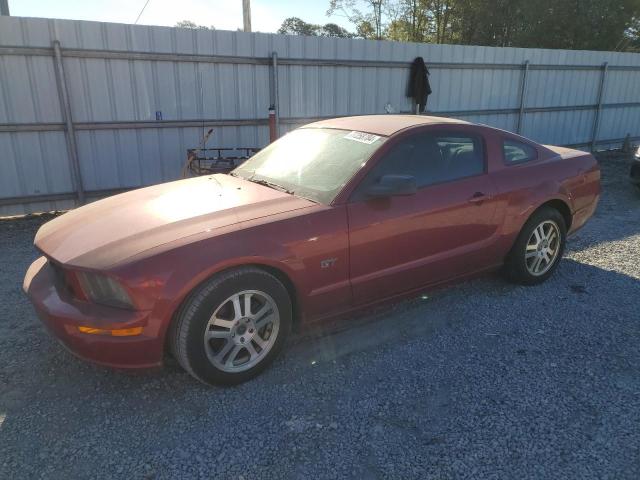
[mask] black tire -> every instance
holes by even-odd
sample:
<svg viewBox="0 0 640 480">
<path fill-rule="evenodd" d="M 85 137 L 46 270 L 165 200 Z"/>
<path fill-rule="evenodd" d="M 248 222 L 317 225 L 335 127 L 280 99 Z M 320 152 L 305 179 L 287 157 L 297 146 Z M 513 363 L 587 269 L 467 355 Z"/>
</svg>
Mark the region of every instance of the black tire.
<svg viewBox="0 0 640 480">
<path fill-rule="evenodd" d="M 242 267 L 227 271 L 215 276 L 195 290 L 186 300 L 175 317 L 169 335 L 170 347 L 174 357 L 185 370 L 197 379 L 206 384 L 233 385 L 244 382 L 258 375 L 273 362 L 284 346 L 291 330 L 292 320 L 292 304 L 287 290 L 277 278 L 262 269 L 251 267 Z M 258 291 L 265 294 L 276 303 L 279 325 L 276 336 L 269 349 L 257 364 L 243 371 L 231 372 L 223 370 L 213 363 L 205 345 L 205 334 L 210 328 L 209 322 L 214 312 L 230 298 L 242 291 Z M 225 342 L 231 341 L 227 338 Z"/>
<path fill-rule="evenodd" d="M 551 207 L 543 207 L 532 214 L 532 215 L 525 224 L 506 259 L 503 271 L 507 279 L 515 283 L 526 285 L 537 285 L 547 280 L 553 273 L 557 267 L 564 252 L 566 241 L 566 223 L 562 214 L 557 210 Z M 559 230 L 559 249 L 550 266 L 544 273 L 537 275 L 532 274 L 527 265 L 526 255 L 527 251 L 527 245 L 536 228 L 545 222 L 554 222 L 557 226 Z"/>
</svg>

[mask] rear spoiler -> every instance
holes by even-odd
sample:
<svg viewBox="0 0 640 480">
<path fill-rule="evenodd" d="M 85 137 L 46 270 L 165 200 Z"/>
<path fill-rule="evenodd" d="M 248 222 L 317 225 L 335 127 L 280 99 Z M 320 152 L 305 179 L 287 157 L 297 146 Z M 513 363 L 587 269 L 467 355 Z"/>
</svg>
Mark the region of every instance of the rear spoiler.
<svg viewBox="0 0 640 480">
<path fill-rule="evenodd" d="M 563 147 L 556 146 L 550 145 L 542 145 L 546 148 L 558 154 L 561 158 L 565 159 L 577 157 L 590 154 L 589 152 Z"/>
</svg>

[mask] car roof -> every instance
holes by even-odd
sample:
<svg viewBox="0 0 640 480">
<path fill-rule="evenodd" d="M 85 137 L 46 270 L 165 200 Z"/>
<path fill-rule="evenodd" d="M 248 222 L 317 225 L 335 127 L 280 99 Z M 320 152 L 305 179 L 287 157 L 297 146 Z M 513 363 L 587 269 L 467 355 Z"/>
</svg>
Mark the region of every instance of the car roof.
<svg viewBox="0 0 640 480">
<path fill-rule="evenodd" d="M 379 135 L 390 136 L 400 131 L 405 129 L 423 125 L 454 124 L 469 124 L 469 122 L 452 118 L 418 115 L 397 115 L 381 114 L 379 115 L 371 115 L 340 117 L 318 121 L 304 126 L 303 128 L 329 128 L 359 131 Z"/>
</svg>

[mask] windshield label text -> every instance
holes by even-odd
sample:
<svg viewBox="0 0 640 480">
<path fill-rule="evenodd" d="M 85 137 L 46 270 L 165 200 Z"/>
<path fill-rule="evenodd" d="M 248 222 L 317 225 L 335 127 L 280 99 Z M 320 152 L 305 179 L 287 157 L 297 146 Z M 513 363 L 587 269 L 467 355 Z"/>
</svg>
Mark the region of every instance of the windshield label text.
<svg viewBox="0 0 640 480">
<path fill-rule="evenodd" d="M 343 138 L 366 144 L 372 144 L 380 138 L 379 136 L 363 132 L 356 131 L 352 131 L 343 137 Z"/>
</svg>

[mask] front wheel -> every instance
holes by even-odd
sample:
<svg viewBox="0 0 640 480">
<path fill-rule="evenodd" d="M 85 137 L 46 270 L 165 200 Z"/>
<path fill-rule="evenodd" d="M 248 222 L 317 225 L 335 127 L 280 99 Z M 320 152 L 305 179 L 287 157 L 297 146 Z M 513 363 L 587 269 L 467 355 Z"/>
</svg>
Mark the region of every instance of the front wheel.
<svg viewBox="0 0 640 480">
<path fill-rule="evenodd" d="M 505 272 L 508 278 L 514 282 L 526 285 L 534 285 L 544 282 L 555 270 L 564 251 L 566 240 L 566 224 L 563 216 L 557 210 L 550 207 L 545 207 L 534 213 L 524 226 L 505 262 Z"/>
<path fill-rule="evenodd" d="M 287 290 L 278 279 L 269 273 L 260 269 L 247 267 L 225 272 L 213 278 L 196 291 L 180 310 L 173 324 L 170 340 L 173 354 L 185 370 L 204 383 L 232 385 L 246 381 L 260 373 L 273 361 L 284 345 L 292 324 L 292 306 Z"/>
</svg>

